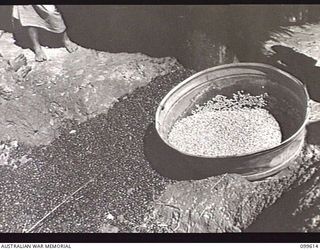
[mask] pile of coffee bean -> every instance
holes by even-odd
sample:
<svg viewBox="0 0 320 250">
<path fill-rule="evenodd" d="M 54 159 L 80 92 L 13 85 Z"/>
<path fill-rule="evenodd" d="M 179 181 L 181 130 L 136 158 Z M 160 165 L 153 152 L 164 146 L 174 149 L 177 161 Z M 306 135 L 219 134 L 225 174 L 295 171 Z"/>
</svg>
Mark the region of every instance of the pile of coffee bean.
<svg viewBox="0 0 320 250">
<path fill-rule="evenodd" d="M 177 121 L 173 126 L 168 137 L 170 143 L 176 148 L 182 152 L 193 155 L 212 157 L 239 156 L 253 153 L 275 147 L 281 143 L 282 136 L 280 127 L 277 121 L 266 108 L 265 110 L 267 93 L 257 96 L 253 96 L 248 93 L 244 94 L 243 91 L 239 91 L 230 98 L 220 95 L 214 97 L 203 105 L 197 105 L 190 116 L 185 117 Z"/>
</svg>

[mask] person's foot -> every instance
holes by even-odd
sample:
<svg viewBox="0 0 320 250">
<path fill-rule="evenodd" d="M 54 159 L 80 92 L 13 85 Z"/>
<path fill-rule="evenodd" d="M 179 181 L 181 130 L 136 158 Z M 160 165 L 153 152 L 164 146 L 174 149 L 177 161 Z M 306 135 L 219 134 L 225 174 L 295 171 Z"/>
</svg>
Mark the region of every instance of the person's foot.
<svg viewBox="0 0 320 250">
<path fill-rule="evenodd" d="M 35 61 L 40 62 L 46 61 L 47 59 L 47 57 L 43 50 L 41 46 L 37 48 L 34 48 L 35 57 Z"/>
<path fill-rule="evenodd" d="M 12 70 L 17 71 L 23 66 L 27 65 L 27 60 L 25 56 L 23 55 L 25 54 L 21 54 L 19 55 L 12 60 L 9 61 L 9 64 Z"/>
<path fill-rule="evenodd" d="M 73 42 L 68 38 L 66 38 L 65 37 L 64 42 L 65 47 L 69 53 L 73 53 L 74 52 L 78 49 L 78 45 Z"/>
</svg>

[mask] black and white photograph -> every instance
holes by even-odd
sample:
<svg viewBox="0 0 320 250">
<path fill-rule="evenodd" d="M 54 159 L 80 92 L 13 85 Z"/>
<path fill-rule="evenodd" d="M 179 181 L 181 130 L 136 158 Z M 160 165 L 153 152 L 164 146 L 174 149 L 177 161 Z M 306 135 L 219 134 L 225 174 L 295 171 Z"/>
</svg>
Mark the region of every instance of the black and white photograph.
<svg viewBox="0 0 320 250">
<path fill-rule="evenodd" d="M 98 233 L 102 235 L 140 234 L 208 233 L 215 235 L 222 233 L 314 233 L 320 231 L 320 5 L 294 4 L 131 5 L 127 4 L 19 5 L 0 5 L 0 233 Z"/>
</svg>

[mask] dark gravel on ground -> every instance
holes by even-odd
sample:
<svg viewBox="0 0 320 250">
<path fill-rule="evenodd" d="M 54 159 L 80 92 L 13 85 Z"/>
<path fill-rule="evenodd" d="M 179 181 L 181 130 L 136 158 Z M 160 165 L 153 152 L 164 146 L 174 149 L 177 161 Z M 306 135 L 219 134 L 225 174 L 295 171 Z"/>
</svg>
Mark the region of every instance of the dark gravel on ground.
<svg viewBox="0 0 320 250">
<path fill-rule="evenodd" d="M 32 150 L 20 145 L 13 156 L 26 154 L 33 159 L 13 170 L 11 166 L 0 167 L 0 174 L 7 178 L 0 178 L 1 194 L 1 215 L 3 222 L 0 226 L 0 232 L 19 232 L 30 229 L 34 224 L 77 189 L 86 183 L 85 187 L 74 195 L 70 201 L 65 203 L 36 227 L 31 232 L 106 232 L 114 230 L 121 232 L 132 232 L 139 231 L 139 227 L 150 203 L 171 181 L 162 177 L 153 170 L 145 158 L 143 140 L 147 128 L 154 120 L 155 112 L 159 102 L 172 87 L 192 74 L 190 70 L 178 70 L 170 74 L 154 79 L 149 85 L 137 89 L 131 94 L 121 97 L 107 113 L 96 117 L 80 124 L 70 121 L 64 124 L 60 136 L 47 146 L 33 148 Z"/>
</svg>

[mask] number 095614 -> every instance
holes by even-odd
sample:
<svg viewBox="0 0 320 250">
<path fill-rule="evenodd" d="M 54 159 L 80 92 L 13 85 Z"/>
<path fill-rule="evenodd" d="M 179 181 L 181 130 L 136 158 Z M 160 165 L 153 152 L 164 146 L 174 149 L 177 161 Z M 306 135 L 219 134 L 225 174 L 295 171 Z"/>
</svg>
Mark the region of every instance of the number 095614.
<svg viewBox="0 0 320 250">
<path fill-rule="evenodd" d="M 319 248 L 318 245 L 319 244 L 311 243 L 309 244 L 300 244 L 300 248 L 309 249 Z"/>
</svg>

